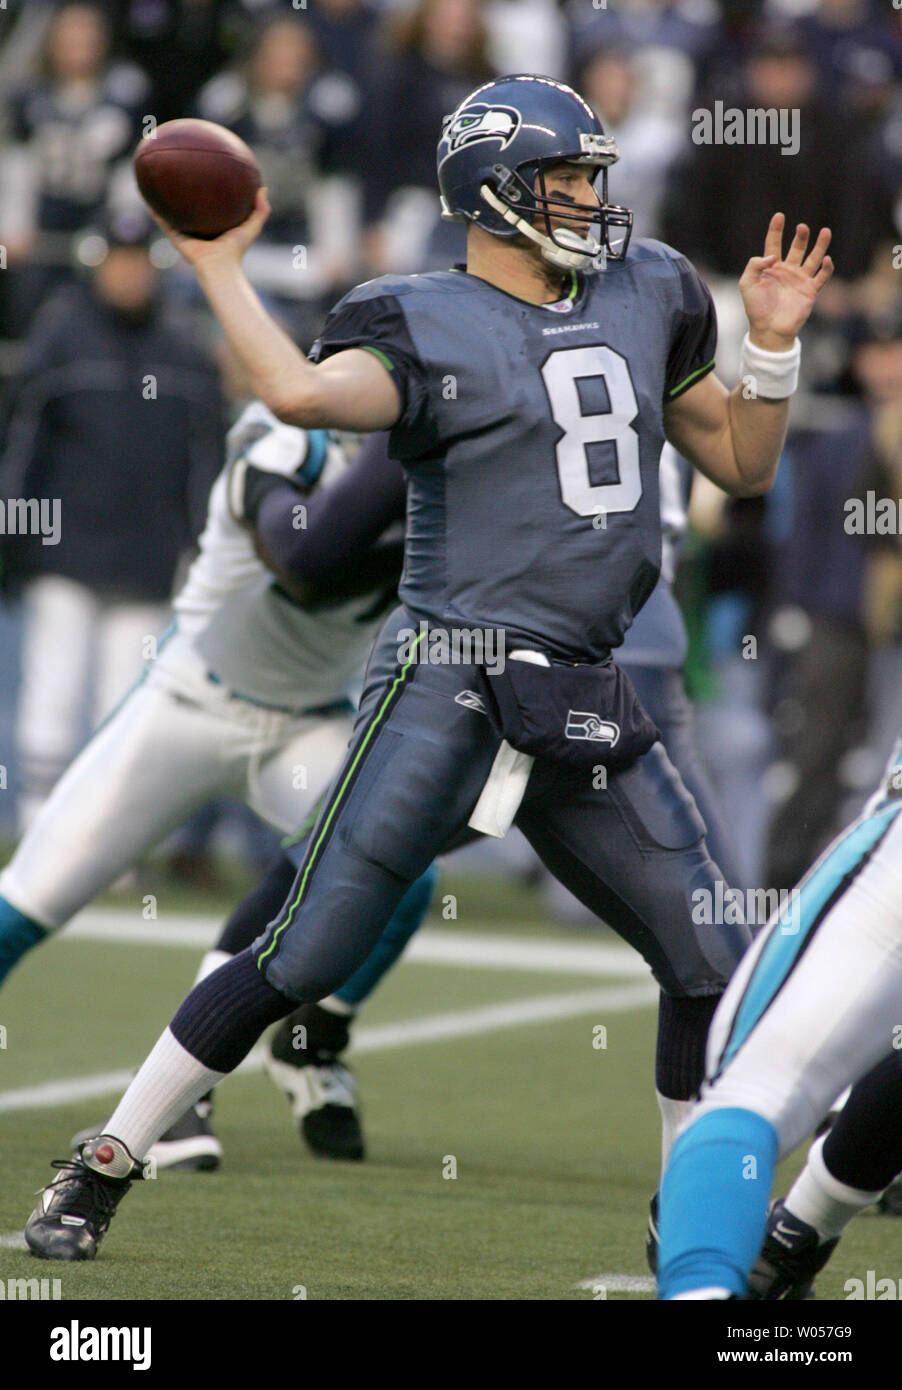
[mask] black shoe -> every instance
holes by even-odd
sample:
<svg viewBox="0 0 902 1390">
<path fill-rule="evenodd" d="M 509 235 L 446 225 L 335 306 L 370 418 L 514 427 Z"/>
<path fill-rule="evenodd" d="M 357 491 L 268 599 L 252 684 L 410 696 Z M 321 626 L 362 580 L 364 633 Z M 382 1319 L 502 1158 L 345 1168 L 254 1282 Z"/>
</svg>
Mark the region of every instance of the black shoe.
<svg viewBox="0 0 902 1390">
<path fill-rule="evenodd" d="M 658 1269 L 659 1239 L 658 1220 L 659 1196 L 656 1192 L 650 1201 L 648 1225 L 646 1233 L 645 1250 L 647 1263 L 651 1273 L 656 1277 Z"/>
<path fill-rule="evenodd" d="M 155 1166 L 157 1170 L 164 1169 L 187 1172 L 205 1172 L 218 1170 L 222 1159 L 222 1145 L 213 1130 L 211 1120 L 213 1107 L 212 1093 L 208 1093 L 185 1112 L 161 1137 L 149 1150 L 146 1163 Z"/>
<path fill-rule="evenodd" d="M 781 1199 L 772 1205 L 769 1215 L 766 1234 L 762 1249 L 749 1277 L 749 1298 L 760 1300 L 802 1301 L 814 1298 L 814 1277 L 824 1266 L 837 1245 L 839 1237 L 821 1243 L 815 1229 L 791 1214 Z"/>
<path fill-rule="evenodd" d="M 120 1140 L 102 1134 L 86 1143 L 77 1157 L 71 1160 L 55 1160 L 52 1166 L 60 1170 L 60 1175 L 40 1192 L 40 1201 L 25 1226 L 25 1240 L 32 1253 L 39 1258 L 71 1261 L 92 1260 L 120 1201 L 134 1180 L 143 1178 L 143 1170 Z"/>
<path fill-rule="evenodd" d="M 212 1091 L 186 1111 L 149 1150 L 145 1163 L 151 1173 L 161 1170 L 202 1172 L 218 1170 L 222 1157 L 222 1146 L 212 1128 Z M 71 1141 L 73 1152 L 77 1152 L 86 1141 L 98 1136 L 102 1129 L 100 1124 L 80 1131 Z"/>
<path fill-rule="evenodd" d="M 271 1078 L 289 1097 L 301 1136 L 315 1155 L 334 1159 L 361 1160 L 365 1157 L 365 1146 L 356 1102 L 354 1077 L 338 1056 L 348 1046 L 350 1018 L 328 1012 L 315 1003 L 302 1006 L 280 1024 L 266 1044 L 264 1065 Z"/>
</svg>

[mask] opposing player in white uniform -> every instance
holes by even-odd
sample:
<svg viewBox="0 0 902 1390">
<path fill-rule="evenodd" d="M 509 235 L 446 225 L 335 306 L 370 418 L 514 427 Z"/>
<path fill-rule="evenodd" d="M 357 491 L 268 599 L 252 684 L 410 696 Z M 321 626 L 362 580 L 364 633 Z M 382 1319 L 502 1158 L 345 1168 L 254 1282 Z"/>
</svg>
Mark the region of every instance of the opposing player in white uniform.
<svg viewBox="0 0 902 1390">
<path fill-rule="evenodd" d="M 160 640 L 153 665 L 100 728 L 61 779 L 0 877 L 0 981 L 27 949 L 52 935 L 205 801 L 222 796 L 242 799 L 279 832 L 296 831 L 322 796 L 344 754 L 353 725 L 353 697 L 385 605 L 394 600 L 403 547 L 403 528 L 370 538 L 355 552 L 351 540 L 343 551 L 343 579 L 324 596 L 311 589 L 306 608 L 286 593 L 255 551 L 252 531 L 239 520 L 249 476 L 298 487 L 296 524 L 303 530 L 336 481 L 351 478 L 346 448 L 334 437 L 281 424 L 261 403 L 250 404 L 229 434 L 227 464 L 212 489 L 199 553 L 174 604 L 174 623 Z M 414 920 L 405 915 L 405 933 L 394 932 L 388 964 L 401 949 L 429 902 L 419 885 Z M 202 962 L 200 979 L 224 959 L 214 950 Z M 191 1146 L 173 1146 L 166 1161 L 185 1158 Z M 219 1143 L 207 1135 L 206 1156 L 218 1159 Z"/>
<path fill-rule="evenodd" d="M 744 1296 L 752 1267 L 767 1236 L 751 1286 L 760 1297 L 799 1297 L 829 1255 L 846 1220 L 879 1196 L 900 1165 L 898 1048 L 902 973 L 902 816 L 900 740 L 881 789 L 850 828 L 822 855 L 799 885 L 796 899 L 770 922 L 744 956 L 715 1014 L 708 1039 L 707 1081 L 673 1148 L 661 1190 L 659 1288 L 662 1299 Z M 828 1142 L 815 1144 L 806 1171 L 766 1223 L 774 1166 L 817 1126 L 839 1093 L 857 1081 L 836 1128 L 847 1150 L 873 1148 L 867 1176 L 837 1175 L 824 1160 Z M 880 1131 L 881 1111 L 886 1111 L 888 1130 Z"/>
</svg>

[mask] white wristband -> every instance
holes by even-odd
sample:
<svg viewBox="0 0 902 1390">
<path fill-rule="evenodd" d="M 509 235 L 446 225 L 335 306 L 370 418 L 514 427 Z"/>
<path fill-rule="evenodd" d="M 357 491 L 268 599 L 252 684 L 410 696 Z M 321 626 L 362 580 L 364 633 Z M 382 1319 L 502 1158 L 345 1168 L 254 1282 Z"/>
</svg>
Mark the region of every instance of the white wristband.
<svg viewBox="0 0 902 1390">
<path fill-rule="evenodd" d="M 750 398 L 783 399 L 793 395 L 798 383 L 801 346 L 797 337 L 788 351 L 778 352 L 763 349 L 751 343 L 748 331 L 743 339 L 740 362 L 740 384 L 746 388 L 746 378 L 752 378 L 748 384 L 752 389 L 746 393 Z"/>
</svg>

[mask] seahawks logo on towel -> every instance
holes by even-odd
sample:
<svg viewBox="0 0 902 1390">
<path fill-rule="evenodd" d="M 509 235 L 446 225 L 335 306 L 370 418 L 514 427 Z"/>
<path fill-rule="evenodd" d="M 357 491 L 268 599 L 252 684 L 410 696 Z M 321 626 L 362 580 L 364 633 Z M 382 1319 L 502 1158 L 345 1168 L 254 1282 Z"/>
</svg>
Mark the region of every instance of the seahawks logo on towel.
<svg viewBox="0 0 902 1390">
<path fill-rule="evenodd" d="M 521 118 L 518 110 L 505 106 L 492 106 L 481 103 L 474 103 L 449 119 L 449 123 L 443 133 L 451 153 L 477 141 L 491 139 L 500 141 L 500 149 L 505 149 L 519 129 Z"/>
<path fill-rule="evenodd" d="M 620 737 L 620 728 L 616 723 L 602 719 L 594 713 L 569 710 L 565 732 L 566 738 L 604 742 L 615 745 Z"/>
</svg>

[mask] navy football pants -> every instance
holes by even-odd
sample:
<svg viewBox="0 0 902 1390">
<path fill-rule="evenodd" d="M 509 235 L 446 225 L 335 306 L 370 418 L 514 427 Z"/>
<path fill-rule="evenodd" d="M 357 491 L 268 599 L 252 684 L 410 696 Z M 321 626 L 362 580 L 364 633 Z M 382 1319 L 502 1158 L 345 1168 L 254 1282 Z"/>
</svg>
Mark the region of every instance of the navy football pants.
<svg viewBox="0 0 902 1390">
<path fill-rule="evenodd" d="M 397 631 L 417 622 L 401 608 L 389 618 L 373 651 L 354 736 L 344 763 L 326 797 L 286 905 L 253 946 L 258 965 L 272 986 L 297 1002 L 317 1001 L 338 989 L 366 959 L 407 888 L 438 855 L 468 836 L 467 822 L 491 768 L 499 741 L 485 714 L 455 696 L 478 689 L 476 668 L 464 665 L 399 664 Z M 551 872 L 646 958 L 662 990 L 677 997 L 719 995 L 749 939 L 744 927 L 695 924 L 692 895 L 700 890 L 714 894 L 719 871 L 706 851 L 703 820 L 660 743 L 637 763 L 598 786 L 592 775 L 573 776 L 539 759 L 536 763 L 516 822 Z"/>
</svg>

